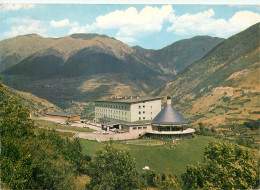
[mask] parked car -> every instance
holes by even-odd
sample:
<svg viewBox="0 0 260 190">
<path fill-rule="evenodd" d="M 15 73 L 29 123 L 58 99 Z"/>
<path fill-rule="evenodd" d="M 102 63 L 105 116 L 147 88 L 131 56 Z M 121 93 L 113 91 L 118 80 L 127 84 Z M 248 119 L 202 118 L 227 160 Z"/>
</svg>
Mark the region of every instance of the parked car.
<svg viewBox="0 0 260 190">
<path fill-rule="evenodd" d="M 101 133 L 105 135 L 106 134 L 110 134 L 106 131 L 104 131 Z"/>
</svg>

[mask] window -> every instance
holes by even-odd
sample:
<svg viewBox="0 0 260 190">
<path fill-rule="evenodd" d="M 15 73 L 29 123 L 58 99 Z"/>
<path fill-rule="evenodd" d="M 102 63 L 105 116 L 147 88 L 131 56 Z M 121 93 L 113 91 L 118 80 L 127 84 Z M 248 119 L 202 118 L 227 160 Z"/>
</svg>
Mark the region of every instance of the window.
<svg viewBox="0 0 260 190">
<path fill-rule="evenodd" d="M 143 105 L 143 108 L 145 108 L 145 105 Z"/>
<path fill-rule="evenodd" d="M 141 111 L 139 111 L 139 114 L 141 114 Z"/>
<path fill-rule="evenodd" d="M 143 129 L 147 129 L 147 127 L 143 127 Z"/>
<path fill-rule="evenodd" d="M 136 130 L 138 128 L 134 127 L 133 126 L 133 130 Z"/>
<path fill-rule="evenodd" d="M 139 109 L 141 109 L 141 106 L 139 106 Z"/>
<path fill-rule="evenodd" d="M 143 114 L 145 114 L 145 111 L 143 111 Z"/>
<path fill-rule="evenodd" d="M 142 118 L 145 119 L 145 117 Z"/>
<path fill-rule="evenodd" d="M 142 127 L 138 127 L 139 130 L 143 128 Z"/>
<path fill-rule="evenodd" d="M 139 120 L 141 120 L 141 117 L 139 117 Z"/>
</svg>

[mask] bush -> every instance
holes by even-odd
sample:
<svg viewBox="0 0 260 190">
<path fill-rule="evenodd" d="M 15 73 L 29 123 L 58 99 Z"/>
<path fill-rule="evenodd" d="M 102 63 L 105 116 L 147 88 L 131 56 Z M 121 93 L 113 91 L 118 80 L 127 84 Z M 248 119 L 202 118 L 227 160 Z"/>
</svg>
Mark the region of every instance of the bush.
<svg viewBox="0 0 260 190">
<path fill-rule="evenodd" d="M 244 122 L 244 125 L 250 129 L 253 130 L 259 129 L 260 127 L 260 119 L 256 120 L 252 120 L 247 122 Z"/>
<path fill-rule="evenodd" d="M 239 145 L 233 146 L 229 144 L 212 141 L 206 148 L 204 155 L 204 160 L 196 166 L 190 165 L 187 166 L 187 172 L 181 176 L 184 184 L 183 188 L 186 189 L 257 189 L 259 186 L 259 163 L 255 160 L 253 152 L 250 152 L 248 149 L 237 146 Z"/>
</svg>

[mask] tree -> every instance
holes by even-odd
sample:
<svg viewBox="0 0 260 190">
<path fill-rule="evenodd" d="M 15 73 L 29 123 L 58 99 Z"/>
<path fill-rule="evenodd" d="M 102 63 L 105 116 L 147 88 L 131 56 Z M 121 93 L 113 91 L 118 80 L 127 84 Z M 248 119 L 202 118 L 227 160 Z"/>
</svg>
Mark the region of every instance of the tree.
<svg viewBox="0 0 260 190">
<path fill-rule="evenodd" d="M 213 141 L 206 147 L 206 149 L 204 156 L 204 161 L 196 166 L 188 165 L 186 173 L 182 175 L 182 179 L 184 183 L 183 189 L 257 189 L 259 186 L 259 162 L 256 161 L 254 157 L 253 152 L 250 152 L 249 149 L 243 148 L 237 145 L 234 146 L 230 144 Z"/>
<path fill-rule="evenodd" d="M 1 182 L 4 182 L 9 188 L 18 189 L 32 188 L 32 181 L 30 177 L 32 173 L 31 166 L 31 155 L 27 153 L 27 150 L 24 144 L 28 139 L 33 137 L 33 131 L 34 127 L 33 122 L 29 119 L 29 113 L 27 109 L 23 108 L 19 102 L 18 98 L 14 97 L 9 97 L 6 93 L 5 87 L 2 84 L 0 78 L 0 122 L 1 144 L 1 158 L 0 156 L 1 164 Z"/>
<path fill-rule="evenodd" d="M 89 159 L 89 157 L 82 155 L 81 146 L 78 140 L 71 141 L 63 138 L 55 131 L 51 131 L 40 129 L 38 129 L 37 133 L 34 132 L 35 126 L 33 121 L 29 117 L 29 111 L 25 108 L 21 106 L 19 99 L 6 93 L 5 88 L 0 81 L 0 121 L 1 153 L 0 157 L 1 167 L 1 182 L 4 187 L 12 189 L 74 189 L 76 175 L 85 172 L 86 165 Z"/>
<path fill-rule="evenodd" d="M 205 127 L 203 123 L 199 122 L 198 125 L 199 125 L 200 133 L 201 135 L 205 135 Z"/>
<path fill-rule="evenodd" d="M 244 125 L 252 130 L 256 130 L 260 128 L 260 119 L 256 120 L 252 120 L 245 122 L 244 121 Z"/>
<path fill-rule="evenodd" d="M 212 126 L 210 130 L 211 134 L 214 135 L 216 134 L 216 130 L 214 126 Z"/>
<path fill-rule="evenodd" d="M 107 189 L 105 190 L 114 189 L 134 189 L 138 188 L 139 184 L 138 173 L 136 168 L 136 164 L 132 156 L 127 152 L 114 148 L 113 144 L 111 142 L 105 146 L 104 150 L 98 151 L 96 155 L 93 158 L 89 165 L 88 172 L 89 177 L 90 176 L 91 180 L 89 185 L 87 185 L 87 188 L 92 189 Z"/>
<path fill-rule="evenodd" d="M 181 186 L 177 178 L 178 177 L 173 177 L 171 173 L 167 172 L 163 172 L 161 175 L 153 170 L 149 169 L 151 170 L 145 170 L 141 175 L 142 184 L 142 188 L 147 189 L 147 188 L 166 189 L 174 189 L 176 190 L 181 189 Z"/>
</svg>

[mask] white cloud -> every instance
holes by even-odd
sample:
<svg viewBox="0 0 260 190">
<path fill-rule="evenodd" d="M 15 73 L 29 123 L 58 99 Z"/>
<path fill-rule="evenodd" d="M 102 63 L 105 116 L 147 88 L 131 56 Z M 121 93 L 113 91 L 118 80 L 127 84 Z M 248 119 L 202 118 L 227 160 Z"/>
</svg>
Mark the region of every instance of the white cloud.
<svg viewBox="0 0 260 190">
<path fill-rule="evenodd" d="M 198 35 L 209 34 L 213 34 L 220 37 L 227 37 L 249 27 L 250 26 L 260 21 L 260 14 L 248 11 L 240 11 L 236 13 L 233 17 L 228 20 L 222 19 L 215 19 L 214 16 L 215 15 L 214 10 L 210 9 L 209 10 L 192 15 L 188 14 L 172 17 L 169 21 L 173 24 L 167 28 L 167 31 L 174 31 L 174 33 L 182 35 L 189 34 Z"/>
<path fill-rule="evenodd" d="M 126 43 L 136 42 L 137 40 L 135 38 L 129 37 L 116 37 L 117 40 L 118 38 L 118 40 L 123 42 Z"/>
<path fill-rule="evenodd" d="M 1 4 L 0 7 L 1 11 L 11 11 L 9 10 L 16 11 L 22 9 L 30 9 L 35 7 L 35 4 L 22 4 L 18 3 L 16 4 L 12 3 L 14 4 Z"/>
<path fill-rule="evenodd" d="M 165 5 L 160 8 L 148 6 L 144 7 L 139 13 L 136 8 L 132 7 L 125 10 L 117 10 L 109 13 L 105 15 L 99 16 L 96 18 L 95 22 L 90 25 L 86 25 L 81 27 L 77 26 L 78 27 L 73 27 L 70 31 L 70 33 L 83 32 L 88 32 L 93 31 L 98 29 L 101 30 L 113 29 L 117 30 L 117 38 L 127 38 L 139 35 L 143 32 L 157 32 L 161 30 L 164 21 L 169 19 L 173 16 L 174 12 L 171 5 Z"/>
<path fill-rule="evenodd" d="M 70 29 L 69 34 L 80 33 L 87 33 L 95 30 L 92 26 L 87 24 L 88 25 L 82 26 L 75 26 Z"/>
<path fill-rule="evenodd" d="M 56 21 L 54 20 L 50 21 L 50 25 L 55 28 L 64 27 L 69 26 L 76 27 L 78 26 L 78 22 L 74 22 L 72 23 L 68 20 L 70 19 L 62 19 L 64 20 Z"/>
<path fill-rule="evenodd" d="M 39 20 L 30 19 L 20 18 L 13 18 L 9 20 L 11 21 L 10 22 L 14 24 L 15 26 L 12 27 L 10 31 L 6 32 L 3 33 L 3 36 L 6 37 L 11 37 L 19 35 L 29 34 L 34 33 L 42 35 L 44 35 L 46 31 L 46 29 L 43 22 Z"/>
</svg>

